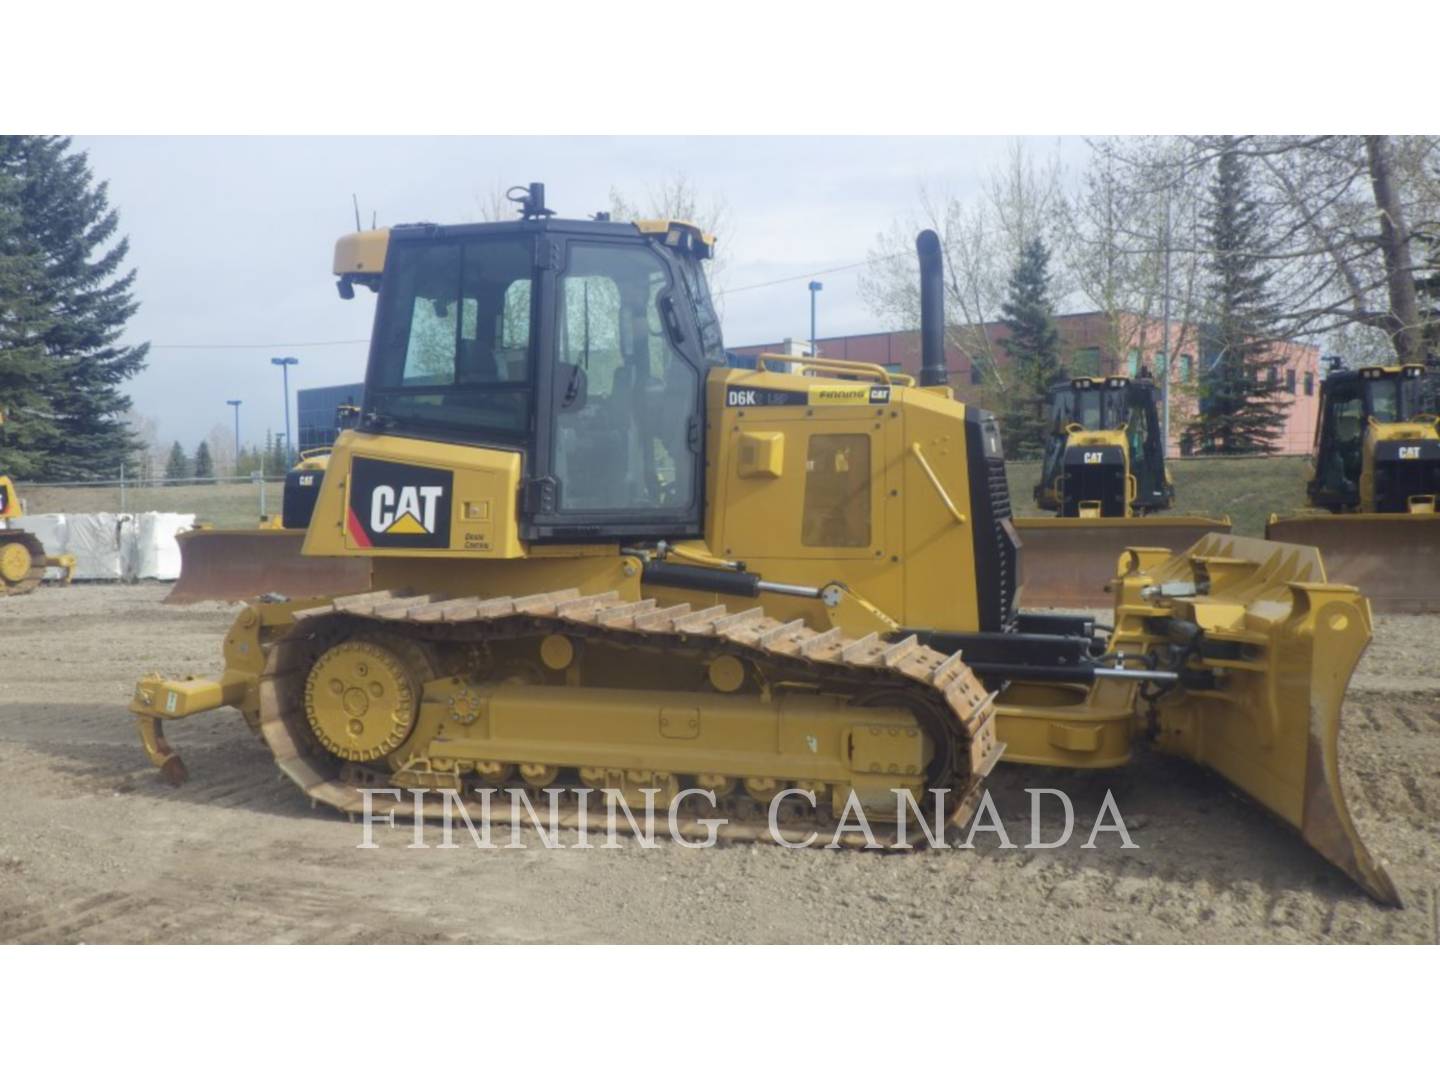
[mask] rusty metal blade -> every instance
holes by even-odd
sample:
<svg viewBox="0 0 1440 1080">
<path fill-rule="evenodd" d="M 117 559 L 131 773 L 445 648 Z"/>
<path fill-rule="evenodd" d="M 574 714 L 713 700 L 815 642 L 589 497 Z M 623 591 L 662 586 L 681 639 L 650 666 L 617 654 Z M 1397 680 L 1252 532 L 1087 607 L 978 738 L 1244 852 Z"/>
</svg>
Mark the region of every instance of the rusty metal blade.
<svg viewBox="0 0 1440 1080">
<path fill-rule="evenodd" d="M 1328 580 L 1357 587 L 1368 598 L 1374 611 L 1385 613 L 1440 613 L 1440 514 L 1325 513 L 1275 517 L 1266 525 L 1266 539 L 1310 545 L 1319 548 Z"/>
<path fill-rule="evenodd" d="M 1022 540 L 1020 606 L 1024 608 L 1062 607 L 1071 608 L 1108 608 L 1115 602 L 1107 589 L 1122 554 L 1129 547 L 1156 547 L 1182 552 L 1208 533 L 1230 533 L 1231 525 L 1229 517 L 1174 516 L 1131 518 L 1089 518 L 1027 517 L 1013 519 Z"/>
<path fill-rule="evenodd" d="M 210 600 L 226 601 L 249 600 L 268 593 L 290 596 L 328 596 L 364 592 L 371 587 L 371 559 L 363 557 L 302 557 L 303 530 L 256 529 L 242 530 L 202 529 L 177 535 L 182 560 L 180 577 L 164 602 L 177 605 Z"/>
</svg>

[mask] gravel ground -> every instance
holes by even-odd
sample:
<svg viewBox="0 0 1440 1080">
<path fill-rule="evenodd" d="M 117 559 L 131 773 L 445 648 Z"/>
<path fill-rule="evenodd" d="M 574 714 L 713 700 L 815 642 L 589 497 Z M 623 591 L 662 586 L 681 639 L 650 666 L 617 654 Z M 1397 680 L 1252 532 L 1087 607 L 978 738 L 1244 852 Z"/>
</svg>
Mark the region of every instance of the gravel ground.
<svg viewBox="0 0 1440 1080">
<path fill-rule="evenodd" d="M 1440 617 L 1383 617 L 1347 700 L 1342 766 L 1353 815 L 1373 851 L 1388 864 L 1406 902 L 1402 910 L 1380 909 L 1276 821 L 1195 766 L 1149 755 L 1129 769 L 1093 775 L 1002 765 L 990 786 L 1012 841 L 1023 844 L 1029 835 L 1029 787 L 1064 787 L 1077 804 L 1078 830 L 1087 832 L 1109 788 L 1140 848 L 1122 851 L 1115 835 L 1101 835 L 1096 849 L 1004 850 L 990 833 L 977 836 L 975 851 L 935 851 L 907 856 L 734 846 L 705 851 L 663 842 L 654 850 L 545 850 L 532 835 L 525 850 L 438 849 L 440 829 L 428 829 L 426 850 L 407 849 L 409 829 L 377 834 L 377 850 L 358 850 L 362 827 L 306 803 L 232 711 L 172 725 L 172 740 L 186 758 L 193 780 L 177 790 L 165 784 L 144 758 L 125 706 L 137 673 L 212 673 L 233 607 L 219 604 L 177 609 L 160 605 L 166 586 L 79 586 L 0 601 L 0 783 L 9 794 L 0 825 L 0 942 L 1418 942 L 1435 940 L 1440 861 L 1440 665 L 1435 664 Z"/>
</svg>

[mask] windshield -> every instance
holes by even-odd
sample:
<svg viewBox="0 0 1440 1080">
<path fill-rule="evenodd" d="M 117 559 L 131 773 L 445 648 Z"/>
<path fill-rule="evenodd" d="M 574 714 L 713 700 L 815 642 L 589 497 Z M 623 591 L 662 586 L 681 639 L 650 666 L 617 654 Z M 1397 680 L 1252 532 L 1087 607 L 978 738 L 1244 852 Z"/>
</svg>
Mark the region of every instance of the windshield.
<svg viewBox="0 0 1440 1080">
<path fill-rule="evenodd" d="M 1107 405 L 1112 405 L 1113 396 L 1101 388 L 1081 389 L 1071 388 L 1055 393 L 1052 414 L 1054 430 L 1058 433 L 1063 433 L 1069 423 L 1079 423 L 1084 429 L 1092 431 L 1102 430 L 1118 423 L 1118 418 L 1106 415 L 1113 412 L 1113 406 L 1107 410 Z"/>
<path fill-rule="evenodd" d="M 1372 380 L 1368 385 L 1370 401 L 1369 415 L 1380 422 L 1394 422 L 1404 418 L 1400 415 L 1399 404 L 1400 397 L 1398 379 Z"/>
<path fill-rule="evenodd" d="M 512 440 L 529 433 L 531 413 L 531 351 L 532 243 L 525 237 L 507 236 L 438 244 L 393 245 L 386 266 L 367 390 L 367 411 L 383 421 L 490 434 Z"/>
</svg>

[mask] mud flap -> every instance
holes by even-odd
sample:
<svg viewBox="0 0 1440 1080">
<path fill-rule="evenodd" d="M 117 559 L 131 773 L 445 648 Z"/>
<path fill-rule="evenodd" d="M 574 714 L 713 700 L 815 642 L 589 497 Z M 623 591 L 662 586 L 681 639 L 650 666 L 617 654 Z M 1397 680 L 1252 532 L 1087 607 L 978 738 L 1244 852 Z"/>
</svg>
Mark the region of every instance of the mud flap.
<svg viewBox="0 0 1440 1080">
<path fill-rule="evenodd" d="M 1128 547 L 1155 547 L 1178 551 L 1189 547 L 1208 533 L 1229 533 L 1231 525 L 1229 518 L 1159 515 L 1146 517 L 1100 518 L 1021 517 L 1013 519 L 1022 543 L 1020 606 L 1024 608 L 1109 608 L 1115 600 L 1107 589 L 1117 570 L 1117 563 Z"/>
<path fill-rule="evenodd" d="M 1147 713 L 1157 748 L 1205 764 L 1296 828 L 1306 842 L 1381 902 L 1399 906 L 1399 896 L 1386 870 L 1370 855 L 1350 816 L 1341 783 L 1339 736 L 1344 693 L 1354 669 L 1371 638 L 1369 603 L 1352 586 L 1327 584 L 1320 558 L 1312 548 L 1239 537 L 1211 536 L 1177 558 L 1162 552 L 1130 552 L 1133 572 L 1122 579 L 1115 647 L 1183 659 L 1184 685 L 1151 701 Z"/>
<path fill-rule="evenodd" d="M 1328 580 L 1358 587 L 1369 600 L 1374 611 L 1382 613 L 1440 613 L 1440 577 L 1434 570 L 1440 563 L 1440 514 L 1323 513 L 1271 517 L 1266 528 L 1266 539 L 1311 545 L 1319 549 Z"/>
<path fill-rule="evenodd" d="M 181 575 L 164 601 L 175 605 L 205 601 L 245 601 L 267 594 L 286 596 L 346 595 L 369 590 L 371 560 L 363 557 L 305 557 L 300 554 L 305 534 L 303 530 L 256 529 L 240 530 L 202 529 L 178 534 L 177 539 L 181 553 Z"/>
</svg>

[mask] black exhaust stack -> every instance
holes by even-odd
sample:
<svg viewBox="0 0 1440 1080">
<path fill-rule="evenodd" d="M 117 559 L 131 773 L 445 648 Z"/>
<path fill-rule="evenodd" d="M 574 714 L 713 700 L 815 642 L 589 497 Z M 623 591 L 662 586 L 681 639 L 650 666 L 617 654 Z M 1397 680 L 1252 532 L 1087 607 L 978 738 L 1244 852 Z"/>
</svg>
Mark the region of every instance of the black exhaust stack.
<svg viewBox="0 0 1440 1080">
<path fill-rule="evenodd" d="M 920 273 L 921 341 L 922 362 L 919 382 L 921 386 L 948 385 L 948 373 L 945 352 L 945 333 L 942 260 L 939 238 L 935 231 L 927 229 L 918 234 L 916 244 Z"/>
</svg>

